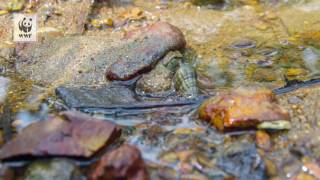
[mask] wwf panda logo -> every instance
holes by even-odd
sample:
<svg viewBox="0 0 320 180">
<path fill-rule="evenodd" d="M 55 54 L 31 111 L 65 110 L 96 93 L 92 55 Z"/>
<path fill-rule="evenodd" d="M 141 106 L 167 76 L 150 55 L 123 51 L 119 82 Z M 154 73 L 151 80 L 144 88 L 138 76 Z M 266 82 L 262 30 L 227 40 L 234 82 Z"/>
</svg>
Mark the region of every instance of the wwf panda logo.
<svg viewBox="0 0 320 180">
<path fill-rule="evenodd" d="M 19 24 L 19 28 L 21 32 L 22 31 L 26 33 L 30 32 L 32 28 L 32 18 L 28 18 L 24 17 L 21 21 L 20 19 L 18 26 Z"/>
</svg>

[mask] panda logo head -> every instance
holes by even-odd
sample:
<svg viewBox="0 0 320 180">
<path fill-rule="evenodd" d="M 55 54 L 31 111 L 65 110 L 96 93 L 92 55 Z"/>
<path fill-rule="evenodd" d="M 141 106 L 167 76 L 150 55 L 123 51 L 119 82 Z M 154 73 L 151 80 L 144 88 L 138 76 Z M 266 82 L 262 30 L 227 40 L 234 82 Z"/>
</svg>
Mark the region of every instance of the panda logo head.
<svg viewBox="0 0 320 180">
<path fill-rule="evenodd" d="M 30 32 L 32 28 L 32 18 L 28 18 L 24 17 L 23 19 L 19 21 L 19 27 L 20 31 L 22 31 L 26 33 Z"/>
</svg>

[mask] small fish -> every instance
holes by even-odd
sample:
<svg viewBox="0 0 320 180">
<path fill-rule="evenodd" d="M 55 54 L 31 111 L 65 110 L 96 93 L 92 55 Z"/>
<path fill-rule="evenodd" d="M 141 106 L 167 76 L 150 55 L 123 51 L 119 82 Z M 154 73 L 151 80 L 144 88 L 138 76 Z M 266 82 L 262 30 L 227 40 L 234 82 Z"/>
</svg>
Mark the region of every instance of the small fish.
<svg viewBox="0 0 320 180">
<path fill-rule="evenodd" d="M 174 79 L 174 81 L 175 89 L 184 96 L 192 98 L 196 97 L 198 94 L 198 89 L 196 79 L 196 73 L 192 67 L 189 64 L 180 62 L 179 67 L 175 74 Z"/>
</svg>

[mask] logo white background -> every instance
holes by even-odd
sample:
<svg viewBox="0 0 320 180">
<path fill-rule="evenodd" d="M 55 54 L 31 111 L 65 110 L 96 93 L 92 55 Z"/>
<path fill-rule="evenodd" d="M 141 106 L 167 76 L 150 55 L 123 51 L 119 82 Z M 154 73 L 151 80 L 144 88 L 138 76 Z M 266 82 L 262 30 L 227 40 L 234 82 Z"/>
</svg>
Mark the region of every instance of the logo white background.
<svg viewBox="0 0 320 180">
<path fill-rule="evenodd" d="M 37 19 L 36 14 L 17 14 L 19 13 L 15 14 L 14 15 L 13 21 L 14 25 L 13 40 L 17 42 L 33 42 L 37 40 Z"/>
</svg>

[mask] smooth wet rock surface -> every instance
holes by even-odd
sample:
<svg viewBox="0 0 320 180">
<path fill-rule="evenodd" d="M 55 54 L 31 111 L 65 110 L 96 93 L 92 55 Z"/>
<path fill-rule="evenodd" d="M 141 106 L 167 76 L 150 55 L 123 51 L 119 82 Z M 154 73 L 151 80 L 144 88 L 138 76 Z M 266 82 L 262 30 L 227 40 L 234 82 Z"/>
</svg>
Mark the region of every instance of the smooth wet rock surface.
<svg viewBox="0 0 320 180">
<path fill-rule="evenodd" d="M 126 40 L 113 39 L 109 37 L 102 38 L 98 36 L 64 37 L 28 45 L 19 45 L 17 48 L 17 55 L 19 60 L 16 64 L 16 68 L 22 75 L 42 84 L 50 84 L 54 85 L 65 84 L 81 84 L 92 85 L 106 82 L 105 73 L 107 68 L 107 77 L 111 80 L 125 80 L 130 79 L 141 73 L 151 70 L 158 60 L 171 50 L 182 49 L 185 45 L 185 41 L 181 32 L 176 27 L 164 22 L 155 24 L 143 29 L 140 36 L 135 36 Z"/>
<path fill-rule="evenodd" d="M 214 125 L 218 129 L 222 131 L 227 130 L 256 127 L 266 122 L 276 122 L 280 120 L 289 121 L 289 115 L 287 111 L 275 103 L 275 99 L 274 95 L 271 90 L 263 89 L 258 90 L 252 89 L 237 88 L 239 89 L 227 92 L 223 92 L 212 98 L 208 100 L 202 104 L 199 110 L 200 118 L 206 120 Z"/>
<path fill-rule="evenodd" d="M 25 45 L 18 47 L 17 53 L 19 57 L 16 66 L 17 71 L 25 77 L 27 77 L 39 83 L 46 85 L 58 86 L 62 84 L 92 85 L 106 82 L 105 75 L 104 77 L 105 68 L 111 65 L 119 55 L 117 48 L 113 49 L 109 47 L 116 44 L 115 41 L 108 37 L 102 38 L 98 36 L 94 37 L 90 36 L 84 36 L 78 37 L 75 36 L 71 37 L 64 37 L 48 41 Z"/>
<path fill-rule="evenodd" d="M 21 156 L 34 156 L 38 157 L 55 156 L 65 156 L 86 157 L 90 157 L 97 151 L 109 144 L 115 141 L 117 137 L 119 137 L 120 130 L 114 123 L 98 120 L 84 114 L 77 112 L 68 111 L 60 113 L 64 118 L 58 116 L 44 121 L 40 121 L 29 126 L 21 131 L 18 136 L 7 143 L 1 148 L 0 155 L 1 160 Z"/>
<path fill-rule="evenodd" d="M 105 107 L 119 105 L 127 105 L 137 102 L 137 99 L 134 94 L 129 87 L 120 85 L 115 85 L 109 84 L 111 85 L 94 86 L 90 86 L 68 87 L 58 87 L 56 90 L 56 94 L 65 102 L 67 106 L 71 108 L 84 107 Z"/>
<path fill-rule="evenodd" d="M 179 50 L 185 48 L 186 42 L 182 33 L 179 29 L 172 25 L 168 23 L 164 22 L 159 22 L 140 30 L 141 35 L 140 35 L 128 46 L 123 47 L 128 54 L 118 58 L 116 62 L 110 66 L 107 70 L 106 75 L 109 80 L 126 80 L 131 79 L 136 76 L 142 73 L 150 71 L 155 65 L 167 52 L 175 50 Z"/>
</svg>

